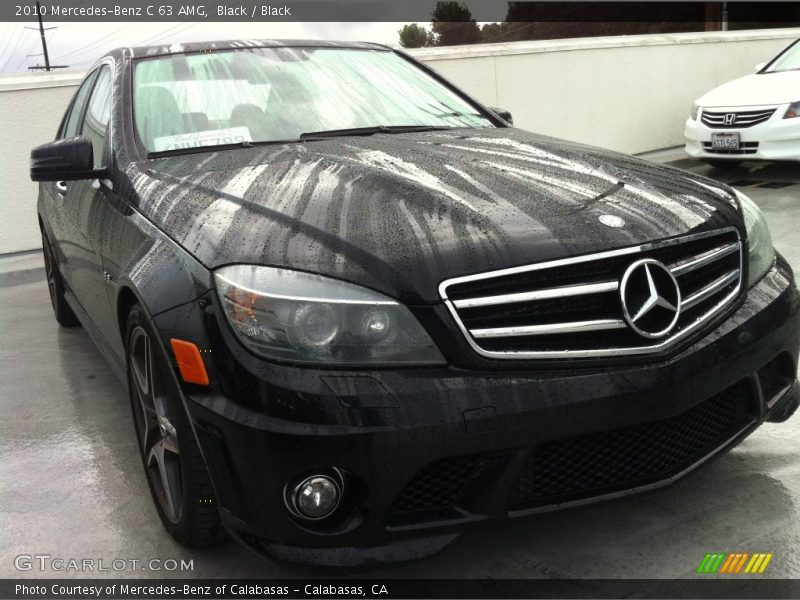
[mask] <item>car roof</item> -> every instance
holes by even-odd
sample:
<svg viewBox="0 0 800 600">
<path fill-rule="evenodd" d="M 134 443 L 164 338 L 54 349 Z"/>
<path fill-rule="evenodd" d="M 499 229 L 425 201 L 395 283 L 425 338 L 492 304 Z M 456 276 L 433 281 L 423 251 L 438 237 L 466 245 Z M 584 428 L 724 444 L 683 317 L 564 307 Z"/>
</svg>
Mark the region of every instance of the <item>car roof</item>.
<svg viewBox="0 0 800 600">
<path fill-rule="evenodd" d="M 315 40 L 249 39 L 242 40 L 204 41 L 118 48 L 110 51 L 103 57 L 110 56 L 117 57 L 124 56 L 131 59 L 187 53 L 208 51 L 268 47 L 309 47 L 332 48 L 368 49 L 377 50 L 392 50 L 387 46 L 375 43 L 346 41 Z"/>
</svg>

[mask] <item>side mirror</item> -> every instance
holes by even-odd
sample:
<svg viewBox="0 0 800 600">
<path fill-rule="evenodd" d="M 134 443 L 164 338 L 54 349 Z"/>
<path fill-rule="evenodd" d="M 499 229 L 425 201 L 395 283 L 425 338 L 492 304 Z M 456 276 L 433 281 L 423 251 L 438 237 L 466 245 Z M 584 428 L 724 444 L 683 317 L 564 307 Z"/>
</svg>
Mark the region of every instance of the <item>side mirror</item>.
<svg viewBox="0 0 800 600">
<path fill-rule="evenodd" d="M 30 160 L 30 176 L 33 181 L 69 181 L 98 178 L 105 170 L 94 170 L 92 142 L 86 137 L 80 137 L 68 138 L 38 146 L 31 151 Z"/>
<path fill-rule="evenodd" d="M 513 117 L 509 111 L 501 108 L 493 107 L 487 107 L 498 116 L 513 126 Z"/>
<path fill-rule="evenodd" d="M 766 64 L 765 62 L 761 62 L 761 63 L 756 64 L 754 68 L 756 73 L 760 72 L 765 66 Z"/>
</svg>

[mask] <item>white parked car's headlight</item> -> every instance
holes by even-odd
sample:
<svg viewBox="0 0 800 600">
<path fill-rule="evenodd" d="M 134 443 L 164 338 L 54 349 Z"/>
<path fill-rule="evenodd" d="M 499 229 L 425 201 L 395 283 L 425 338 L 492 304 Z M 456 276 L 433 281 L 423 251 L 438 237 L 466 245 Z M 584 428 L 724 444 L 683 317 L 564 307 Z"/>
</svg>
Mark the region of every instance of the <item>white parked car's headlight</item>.
<svg viewBox="0 0 800 600">
<path fill-rule="evenodd" d="M 741 206 L 747 231 L 749 254 L 749 266 L 748 287 L 752 286 L 766 274 L 772 266 L 775 259 L 775 253 L 770 233 L 762 212 L 750 198 L 737 190 L 736 194 Z"/>
<path fill-rule="evenodd" d="M 691 113 L 691 119 L 695 121 L 698 119 L 700 108 L 697 104 L 693 104 L 692 106 Z"/>
<path fill-rule="evenodd" d="M 784 119 L 800 117 L 800 100 L 789 105 L 783 117 Z"/>
<path fill-rule="evenodd" d="M 367 288 L 330 278 L 303 272 L 262 266 L 236 265 L 215 270 L 215 281 L 223 310 L 235 334 L 252 351 L 267 358 L 303 363 L 339 365 L 374 365 L 441 364 L 445 362 L 436 346 L 408 309 L 392 299 Z"/>
</svg>

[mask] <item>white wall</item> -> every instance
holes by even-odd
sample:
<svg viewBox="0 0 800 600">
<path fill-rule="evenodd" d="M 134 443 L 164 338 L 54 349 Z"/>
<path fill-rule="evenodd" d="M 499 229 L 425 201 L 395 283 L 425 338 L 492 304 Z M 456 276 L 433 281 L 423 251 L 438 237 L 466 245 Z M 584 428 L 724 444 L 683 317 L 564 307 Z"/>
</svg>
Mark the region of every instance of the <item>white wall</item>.
<svg viewBox="0 0 800 600">
<path fill-rule="evenodd" d="M 56 75 L 42 74 L 0 78 L 0 191 L 0 254 L 27 250 L 41 247 L 41 243 L 36 215 L 36 203 L 38 184 L 31 182 L 28 174 L 30 148 L 54 139 L 63 114 L 83 74 L 60 73 Z"/>
<path fill-rule="evenodd" d="M 800 34 L 800 28 L 790 29 L 594 38 L 493 44 L 416 50 L 412 54 L 430 65 L 485 104 L 511 110 L 517 127 L 631 153 L 680 145 L 683 123 L 695 98 L 721 83 L 752 71 L 755 64 L 771 57 Z M 35 211 L 36 187 L 28 178 L 29 148 L 53 139 L 64 110 L 83 74 L 37 74 L 0 79 L 0 188 L 4 192 L 0 205 L 0 254 L 38 248 L 40 243 Z"/>
</svg>

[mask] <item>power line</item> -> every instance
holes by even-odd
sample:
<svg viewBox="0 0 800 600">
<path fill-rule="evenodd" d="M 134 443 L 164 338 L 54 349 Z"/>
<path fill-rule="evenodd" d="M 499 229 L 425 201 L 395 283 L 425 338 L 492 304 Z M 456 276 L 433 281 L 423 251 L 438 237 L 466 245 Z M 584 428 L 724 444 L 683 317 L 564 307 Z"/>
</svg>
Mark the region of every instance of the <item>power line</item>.
<svg viewBox="0 0 800 600">
<path fill-rule="evenodd" d="M 99 51 L 99 46 L 107 40 L 118 36 L 120 32 L 137 24 L 135 23 L 130 23 L 118 28 L 96 40 L 91 45 L 73 50 L 54 59 L 57 60 L 62 61 L 67 58 L 78 56 L 90 51 Z"/>
<path fill-rule="evenodd" d="M 23 54 L 21 59 L 17 62 L 11 70 L 12 73 L 17 71 L 25 62 L 27 56 L 30 52 L 34 48 L 36 44 L 36 39 L 32 40 L 27 49 Z"/>
<path fill-rule="evenodd" d="M 18 32 L 18 35 L 16 39 L 16 42 L 13 48 L 10 52 L 6 61 L 0 71 L 6 70 L 5 69 L 13 58 L 22 41 L 24 30 L 22 27 Z"/>
<path fill-rule="evenodd" d="M 132 46 L 142 46 L 156 43 L 171 35 L 175 35 L 178 33 L 182 33 L 194 26 L 198 24 L 198 22 L 193 22 L 189 23 L 183 22 L 169 29 L 165 32 L 162 32 L 131 45 Z M 184 28 L 179 31 L 176 30 L 182 27 Z"/>
<path fill-rule="evenodd" d="M 43 56 L 43 53 L 31 53 L 30 51 L 34 48 L 36 44 L 36 40 L 32 40 L 32 41 L 28 48 L 28 52 L 23 56 L 22 60 L 18 61 L 14 68 L 14 71 L 18 70 L 24 63 L 26 58 L 37 56 Z M 52 41 L 53 37 L 57 35 L 59 31 L 53 30 L 52 33 L 48 31 L 48 36 L 47 40 L 49 45 Z M 60 66 L 58 67 L 54 67 L 51 63 L 51 68 L 64 68 Z M 28 69 L 31 70 L 39 70 L 38 68 L 36 69 Z"/>
<path fill-rule="evenodd" d="M 9 48 L 11 44 L 12 37 L 10 34 L 7 38 L 2 50 L 1 52 L 0 50 L 0 57 L 4 57 L 4 56 L 6 52 Z M 2 58 L 0 58 L 0 61 L 2 61 Z"/>
<path fill-rule="evenodd" d="M 176 25 L 171 27 L 165 31 L 159 33 L 132 44 L 127 44 L 127 46 L 142 46 L 156 43 L 168 37 L 173 36 L 186 31 L 198 24 L 198 22 L 181 22 Z M 91 65 L 96 61 L 96 58 L 92 58 L 72 63 L 72 66 L 77 66 L 79 67 Z"/>
</svg>

